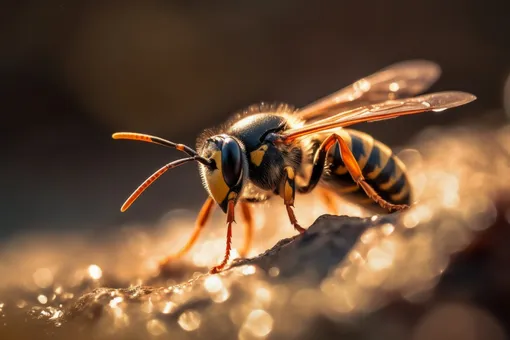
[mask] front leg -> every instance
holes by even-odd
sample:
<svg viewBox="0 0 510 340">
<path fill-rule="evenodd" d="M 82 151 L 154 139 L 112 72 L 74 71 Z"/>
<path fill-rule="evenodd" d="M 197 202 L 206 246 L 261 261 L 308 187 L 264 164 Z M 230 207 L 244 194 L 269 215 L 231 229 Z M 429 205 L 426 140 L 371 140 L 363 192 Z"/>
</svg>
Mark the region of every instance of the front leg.
<svg viewBox="0 0 510 340">
<path fill-rule="evenodd" d="M 283 198 L 289 218 L 291 223 L 298 232 L 303 233 L 306 229 L 302 228 L 298 223 L 293 210 L 295 195 L 295 172 L 293 168 L 287 165 L 284 169 L 284 175 L 280 183 L 279 190 L 279 195 Z"/>
<path fill-rule="evenodd" d="M 230 257 L 231 248 L 232 230 L 232 224 L 235 220 L 234 210 L 235 204 L 233 200 L 228 200 L 227 217 L 227 225 L 226 246 L 225 253 L 223 261 L 218 265 L 214 267 L 210 270 L 210 274 L 215 274 L 221 272 L 227 264 Z"/>
</svg>

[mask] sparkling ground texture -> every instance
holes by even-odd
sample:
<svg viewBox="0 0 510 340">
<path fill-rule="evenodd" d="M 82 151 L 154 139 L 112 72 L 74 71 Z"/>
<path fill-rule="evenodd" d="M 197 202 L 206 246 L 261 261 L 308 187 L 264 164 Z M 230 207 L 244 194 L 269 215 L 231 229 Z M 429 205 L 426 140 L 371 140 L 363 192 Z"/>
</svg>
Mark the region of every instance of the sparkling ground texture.
<svg viewBox="0 0 510 340">
<path fill-rule="evenodd" d="M 505 339 L 509 337 L 510 275 L 508 271 L 510 228 L 510 125 L 494 130 L 463 128 L 445 130 L 427 130 L 410 145 L 397 152 L 407 166 L 417 201 L 409 211 L 388 215 L 374 216 L 347 202 L 338 200 L 339 216 L 325 215 L 326 207 L 314 196 L 297 197 L 296 211 L 301 224 L 310 227 L 304 235 L 296 236 L 287 220 L 282 207 L 274 201 L 254 208 L 257 214 L 254 247 L 248 259 L 234 260 L 230 269 L 217 275 L 206 274 L 208 269 L 221 259 L 224 246 L 224 216 L 218 213 L 191 252 L 164 272 L 158 272 L 156 264 L 159 259 L 183 245 L 193 226 L 193 212 L 184 210 L 168 212 L 157 226 L 126 225 L 121 232 L 101 235 L 35 235 L 23 237 L 1 246 L 0 274 L 0 339 L 193 339 L 197 338 L 226 339 L 306 339 L 311 337 L 353 339 L 451 339 Z M 234 230 L 234 248 L 242 245 L 242 219 Z"/>
</svg>

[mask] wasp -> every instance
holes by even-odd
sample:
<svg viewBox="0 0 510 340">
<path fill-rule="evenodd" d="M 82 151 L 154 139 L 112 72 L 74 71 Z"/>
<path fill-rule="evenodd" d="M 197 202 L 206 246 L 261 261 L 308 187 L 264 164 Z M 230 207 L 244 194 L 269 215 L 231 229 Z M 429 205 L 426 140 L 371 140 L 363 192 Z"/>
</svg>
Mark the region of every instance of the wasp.
<svg viewBox="0 0 510 340">
<path fill-rule="evenodd" d="M 296 194 L 306 194 L 316 190 L 329 203 L 335 195 L 345 196 L 365 207 L 388 213 L 408 208 L 412 202 L 412 190 L 404 165 L 389 147 L 365 133 L 347 127 L 360 123 L 377 121 L 430 111 L 437 112 L 466 104 L 476 99 L 473 94 L 456 91 L 439 92 L 422 95 L 440 76 L 442 70 L 436 63 L 424 60 L 409 60 L 393 64 L 353 83 L 332 94 L 299 109 L 287 104 L 261 104 L 253 105 L 237 114 L 217 130 L 206 131 L 197 140 L 196 150 L 188 146 L 146 134 L 123 132 L 113 134 L 113 138 L 143 141 L 173 148 L 186 153 L 188 157 L 168 163 L 145 180 L 123 204 L 120 211 L 125 211 L 150 185 L 168 170 L 187 163 L 197 162 L 204 187 L 209 194 L 199 214 L 194 231 L 185 246 L 177 253 L 162 260 L 161 266 L 166 266 L 170 261 L 183 255 L 191 249 L 207 222 L 215 206 L 219 206 L 226 215 L 227 229 L 225 254 L 222 262 L 211 269 L 211 273 L 221 272 L 229 261 L 231 249 L 232 225 L 235 220 L 234 208 L 238 205 L 245 221 L 245 241 L 239 255 L 244 256 L 249 249 L 252 237 L 253 221 L 250 204 L 265 201 L 273 197 L 279 197 L 283 200 L 290 223 L 298 233 L 302 233 L 306 230 L 300 226 L 293 211 Z"/>
</svg>

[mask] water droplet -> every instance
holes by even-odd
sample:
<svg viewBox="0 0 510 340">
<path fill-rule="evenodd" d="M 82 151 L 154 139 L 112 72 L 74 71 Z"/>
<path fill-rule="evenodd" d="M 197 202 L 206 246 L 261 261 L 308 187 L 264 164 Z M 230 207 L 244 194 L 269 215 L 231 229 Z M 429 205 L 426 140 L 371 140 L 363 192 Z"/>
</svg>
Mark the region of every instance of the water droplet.
<svg viewBox="0 0 510 340">
<path fill-rule="evenodd" d="M 42 294 L 38 296 L 37 299 L 40 302 L 38 303 L 45 304 L 48 302 L 48 298 L 44 295 L 42 295 Z"/>
<path fill-rule="evenodd" d="M 367 260 L 368 266 L 372 269 L 376 271 L 385 269 L 390 267 L 394 261 L 395 253 L 395 248 L 390 246 L 378 246 L 373 248 L 368 252 L 367 256 Z"/>
<path fill-rule="evenodd" d="M 370 90 L 371 86 L 370 82 L 365 79 L 362 79 L 353 84 L 356 89 L 358 89 L 363 92 L 366 92 Z"/>
<path fill-rule="evenodd" d="M 373 229 L 370 229 L 365 232 L 364 232 L 360 238 L 361 242 L 365 244 L 369 244 L 377 239 L 377 234 L 378 234 L 377 230 Z"/>
<path fill-rule="evenodd" d="M 148 313 L 149 314 L 153 312 L 154 306 L 151 300 L 152 299 L 150 299 L 141 304 L 141 308 L 142 312 Z"/>
<path fill-rule="evenodd" d="M 269 276 L 273 277 L 277 277 L 280 273 L 280 271 L 278 267 L 271 267 L 268 271 Z M 509 216 L 509 222 L 510 220 L 510 214 Z"/>
<path fill-rule="evenodd" d="M 23 308 L 27 306 L 27 302 L 24 300 L 19 300 L 16 304 L 17 307 L 19 308 Z"/>
<path fill-rule="evenodd" d="M 50 286 L 53 282 L 53 275 L 51 271 L 47 268 L 39 268 L 34 272 L 33 277 L 35 283 L 38 287 L 42 288 L 46 288 Z"/>
<path fill-rule="evenodd" d="M 419 220 L 415 213 L 410 212 L 410 213 L 405 214 L 403 218 L 403 223 L 406 228 L 413 228 L 417 226 L 419 222 Z"/>
<path fill-rule="evenodd" d="M 178 319 L 178 323 L 183 330 L 188 331 L 193 331 L 199 328 L 201 321 L 200 315 L 198 312 L 190 310 L 185 312 L 180 315 Z"/>
<path fill-rule="evenodd" d="M 218 292 L 223 288 L 223 284 L 221 279 L 216 275 L 210 275 L 204 282 L 204 286 L 207 291 L 211 293 L 214 293 Z"/>
<path fill-rule="evenodd" d="M 121 297 L 116 297 L 112 299 L 109 303 L 110 307 L 113 308 L 117 308 L 119 304 L 123 301 L 123 298 Z"/>
<path fill-rule="evenodd" d="M 251 275 L 255 273 L 256 271 L 256 270 L 255 266 L 251 265 L 246 265 L 242 270 L 242 274 L 248 276 L 246 275 Z"/>
<path fill-rule="evenodd" d="M 93 264 L 88 267 L 88 272 L 91 278 L 95 280 L 97 280 L 101 278 L 102 276 L 102 271 L 100 267 L 94 264 Z"/>
<path fill-rule="evenodd" d="M 220 290 L 221 291 L 212 294 L 211 298 L 214 302 L 218 303 L 222 303 L 226 301 L 230 296 L 230 294 L 228 290 L 224 287 Z"/>
<path fill-rule="evenodd" d="M 64 315 L 64 312 L 61 310 L 56 309 L 52 309 L 53 313 L 51 317 L 48 319 L 53 320 L 54 320 L 58 319 Z"/>
<path fill-rule="evenodd" d="M 268 306 L 270 304 L 272 296 L 271 292 L 268 288 L 264 287 L 260 287 L 256 289 L 255 294 L 256 299 L 261 302 L 264 306 Z"/>
<path fill-rule="evenodd" d="M 155 319 L 152 319 L 147 322 L 146 326 L 147 330 L 151 335 L 158 336 L 167 332 L 167 330 L 165 324 L 159 320 Z"/>
<path fill-rule="evenodd" d="M 264 310 L 258 309 L 250 312 L 250 313 L 247 317 L 245 322 L 242 327 L 241 332 L 246 331 L 257 337 L 265 337 L 272 331 L 273 325 L 273 319 L 271 315 Z"/>
<path fill-rule="evenodd" d="M 74 294 L 69 292 L 66 292 L 61 295 L 63 296 L 61 296 L 63 300 L 68 300 L 73 298 L 74 296 Z"/>
<path fill-rule="evenodd" d="M 171 301 L 168 301 L 165 305 L 162 311 L 163 314 L 168 314 L 172 312 L 175 308 L 178 305 Z"/>
<path fill-rule="evenodd" d="M 381 229 L 384 235 L 388 236 L 388 235 L 392 234 L 395 228 L 391 223 L 387 223 L 382 226 L 381 225 Z"/>
</svg>

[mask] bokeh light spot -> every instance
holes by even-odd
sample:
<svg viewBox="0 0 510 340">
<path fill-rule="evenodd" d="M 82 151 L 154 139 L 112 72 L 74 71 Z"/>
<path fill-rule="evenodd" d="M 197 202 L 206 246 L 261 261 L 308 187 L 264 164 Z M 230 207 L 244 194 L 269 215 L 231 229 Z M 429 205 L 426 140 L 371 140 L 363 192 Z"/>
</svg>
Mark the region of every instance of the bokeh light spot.
<svg viewBox="0 0 510 340">
<path fill-rule="evenodd" d="M 181 328 L 186 331 L 193 331 L 199 328 L 200 326 L 201 321 L 201 317 L 199 313 L 193 310 L 189 310 L 181 314 L 178 319 L 178 323 Z"/>
<path fill-rule="evenodd" d="M 34 272 L 33 277 L 35 283 L 38 287 L 42 288 L 46 288 L 52 285 L 53 281 L 53 275 L 50 269 L 46 268 L 39 268 Z"/>
<path fill-rule="evenodd" d="M 94 264 L 93 264 L 88 267 L 88 271 L 89 275 L 92 279 L 97 280 L 101 278 L 102 276 L 102 269 L 98 266 Z"/>
</svg>

